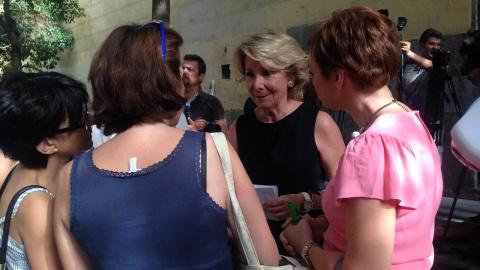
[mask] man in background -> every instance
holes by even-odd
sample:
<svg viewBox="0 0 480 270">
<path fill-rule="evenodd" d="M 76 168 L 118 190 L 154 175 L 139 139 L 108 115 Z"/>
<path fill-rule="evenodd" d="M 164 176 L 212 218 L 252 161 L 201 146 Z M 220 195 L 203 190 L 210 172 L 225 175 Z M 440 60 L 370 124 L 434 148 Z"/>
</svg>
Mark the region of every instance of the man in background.
<svg viewBox="0 0 480 270">
<path fill-rule="evenodd" d="M 403 65 L 403 81 L 401 85 L 403 85 L 402 89 L 397 88 L 394 95 L 398 100 L 401 96 L 401 99 L 404 103 L 412 109 L 420 111 L 420 115 L 425 122 L 425 110 L 427 102 L 427 96 L 429 80 L 429 74 L 433 69 L 433 62 L 432 64 L 433 55 L 432 50 L 440 50 L 441 43 L 444 35 L 439 31 L 433 28 L 429 28 L 423 32 L 419 40 L 420 54 L 417 54 L 411 50 L 411 43 L 407 41 L 401 41 L 401 46 L 402 52 L 409 58 Z"/>
<path fill-rule="evenodd" d="M 222 131 L 225 135 L 228 130 L 224 109 L 219 99 L 202 91 L 201 84 L 205 77 L 206 67 L 204 60 L 200 56 L 193 54 L 188 54 L 184 56 L 184 61 L 182 66 L 183 70 L 183 74 L 182 78 L 185 86 L 185 97 L 188 98 L 184 111 L 188 121 L 189 130 L 212 132 Z"/>
</svg>

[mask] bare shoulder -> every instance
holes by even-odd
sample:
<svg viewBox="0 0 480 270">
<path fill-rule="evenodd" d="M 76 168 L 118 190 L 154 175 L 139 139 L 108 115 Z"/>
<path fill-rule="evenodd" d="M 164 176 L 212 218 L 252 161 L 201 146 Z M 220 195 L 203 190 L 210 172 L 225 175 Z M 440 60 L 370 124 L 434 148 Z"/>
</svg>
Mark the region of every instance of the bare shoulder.
<svg viewBox="0 0 480 270">
<path fill-rule="evenodd" d="M 39 237 L 43 234 L 45 230 L 46 224 L 50 223 L 53 216 L 54 198 L 48 193 L 43 190 L 37 190 L 30 193 L 24 197 L 19 206 L 17 214 L 15 217 L 21 225 L 20 227 L 21 235 L 25 235 L 27 233 L 30 237 L 35 235 Z"/>
<path fill-rule="evenodd" d="M 228 134 L 228 140 L 235 150 L 236 151 L 238 151 L 237 143 L 237 139 L 236 126 L 237 120 L 234 120 L 230 126 Z"/>
<path fill-rule="evenodd" d="M 320 110 L 317 115 L 316 122 L 316 127 L 330 127 L 333 125 L 337 126 L 336 122 L 334 120 L 331 115 L 321 110 Z"/>
</svg>

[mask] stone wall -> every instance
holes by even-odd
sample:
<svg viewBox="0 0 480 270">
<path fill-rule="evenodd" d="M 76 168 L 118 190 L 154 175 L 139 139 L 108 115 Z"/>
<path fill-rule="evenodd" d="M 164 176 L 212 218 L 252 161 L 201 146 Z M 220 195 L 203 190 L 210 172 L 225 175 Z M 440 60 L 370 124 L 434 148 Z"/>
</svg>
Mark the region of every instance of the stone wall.
<svg viewBox="0 0 480 270">
<path fill-rule="evenodd" d="M 424 29 L 431 27 L 441 30 L 446 36 L 442 47 L 451 51 L 450 70 L 453 84 L 459 97 L 461 106 L 464 111 L 480 94 L 480 89 L 475 87 L 464 77 L 460 75 L 461 58 L 458 53 L 459 48 L 467 30 L 472 26 L 472 17 L 476 17 L 477 0 L 404 0 L 400 1 L 384 0 L 339 0 L 335 1 L 323 0 L 171 0 L 171 24 L 184 38 L 185 42 L 181 54 L 192 53 L 200 54 L 205 60 L 207 65 L 206 78 L 202 86 L 206 91 L 214 80 L 216 94 L 222 102 L 227 112 L 228 125 L 241 114 L 244 102 L 248 96 L 245 86 L 233 68 L 233 51 L 248 35 L 267 28 L 285 32 L 296 38 L 304 49 L 308 38 L 315 25 L 329 17 L 334 10 L 355 5 L 365 5 L 375 10 L 388 9 L 390 18 L 396 22 L 398 17 L 405 17 L 409 20 L 402 32 L 403 39 L 416 41 Z M 75 39 L 75 49 L 62 54 L 56 70 L 72 75 L 86 83 L 90 62 L 97 48 L 114 28 L 122 24 L 139 23 L 151 19 L 152 1 L 130 0 L 79 0 L 81 6 L 85 8 L 86 17 L 79 20 L 73 25 L 66 25 L 72 29 Z M 459 176 L 461 167 L 450 151 L 450 129 L 458 118 L 454 107 L 450 104 L 446 104 L 445 113 L 444 159 L 445 195 L 453 195 L 452 189 Z M 461 197 L 480 199 L 473 172 L 468 172 Z M 351 132 L 358 128 L 347 114 L 343 123 L 344 139 L 348 142 Z M 230 65 L 231 76 L 227 78 L 222 72 L 222 66 Z M 338 112 L 334 112 L 334 117 L 338 119 Z"/>
</svg>

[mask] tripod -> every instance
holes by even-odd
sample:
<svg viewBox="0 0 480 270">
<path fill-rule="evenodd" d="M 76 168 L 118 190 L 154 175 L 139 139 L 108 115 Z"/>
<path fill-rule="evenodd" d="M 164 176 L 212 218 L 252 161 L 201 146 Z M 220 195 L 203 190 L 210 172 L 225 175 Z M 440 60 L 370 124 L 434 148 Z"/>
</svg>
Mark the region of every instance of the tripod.
<svg viewBox="0 0 480 270">
<path fill-rule="evenodd" d="M 443 118 L 444 100 L 450 103 L 450 99 L 446 96 L 445 83 L 447 83 L 455 108 L 459 120 L 463 114 L 452 80 L 452 78 L 448 71 L 449 52 L 444 53 L 436 49 L 433 53 L 433 61 L 434 70 L 429 79 L 429 85 L 427 95 L 427 104 L 424 120 L 437 146 L 441 146 L 443 137 Z M 439 248 L 440 252 L 445 253 L 443 249 L 443 243 L 445 243 L 446 238 L 456 204 L 462 188 L 467 167 L 463 166 L 460 177 L 454 190 L 454 198 L 447 220 L 440 244 Z"/>
</svg>

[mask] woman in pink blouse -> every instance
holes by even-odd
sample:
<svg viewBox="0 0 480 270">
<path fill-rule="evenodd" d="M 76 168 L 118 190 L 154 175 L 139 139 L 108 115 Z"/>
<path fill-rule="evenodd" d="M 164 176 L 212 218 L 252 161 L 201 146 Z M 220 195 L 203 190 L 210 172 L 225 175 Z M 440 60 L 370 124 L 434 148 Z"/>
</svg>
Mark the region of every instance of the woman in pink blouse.
<svg viewBox="0 0 480 270">
<path fill-rule="evenodd" d="M 313 75 L 313 84 L 324 106 L 348 112 L 360 128 L 354 135 L 340 161 L 335 177 L 331 180 L 323 194 L 322 205 L 327 221 L 305 217 L 296 225 L 287 226 L 281 237 L 283 243 L 292 254 L 300 254 L 317 269 L 431 269 L 433 262 L 433 249 L 434 219 L 440 203 L 443 187 L 440 158 L 436 146 L 418 112 L 393 99 L 388 86 L 396 76 L 399 56 L 401 52 L 399 34 L 395 24 L 385 16 L 365 7 L 353 7 L 335 12 L 331 19 L 325 21 L 316 28 L 309 41 L 310 55 L 309 67 Z M 320 237 L 324 240 L 322 247 L 316 244 Z"/>
</svg>

